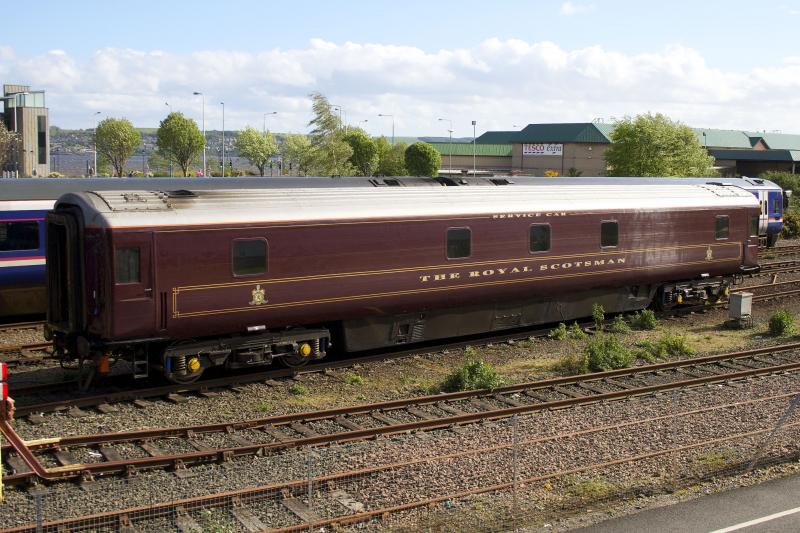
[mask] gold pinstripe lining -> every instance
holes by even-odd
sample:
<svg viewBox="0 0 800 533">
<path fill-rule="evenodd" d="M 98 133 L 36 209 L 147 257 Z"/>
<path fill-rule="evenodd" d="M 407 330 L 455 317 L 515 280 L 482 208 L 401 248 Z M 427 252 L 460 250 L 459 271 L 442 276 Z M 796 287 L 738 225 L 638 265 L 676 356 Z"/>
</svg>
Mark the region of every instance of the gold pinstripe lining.
<svg viewBox="0 0 800 533">
<path fill-rule="evenodd" d="M 184 292 L 217 288 L 247 286 L 255 284 L 270 284 L 321 279 L 327 279 L 397 273 L 413 272 L 437 269 L 448 269 L 490 265 L 502 265 L 512 263 L 531 263 L 564 259 L 614 255 L 633 253 L 644 253 L 661 251 L 730 246 L 739 246 L 738 241 L 721 243 L 690 245 L 654 248 L 608 251 L 601 251 L 579 254 L 574 254 L 554 256 L 530 256 L 521 258 L 463 263 L 451 263 L 394 269 L 339 273 L 269 279 L 250 279 L 246 281 L 240 281 L 215 284 L 179 286 L 172 291 Z"/>
<path fill-rule="evenodd" d="M 709 261 L 705 260 L 659 265 L 647 265 L 643 266 L 583 273 L 560 274 L 511 280 L 502 280 L 449 286 L 445 287 L 436 287 L 396 291 L 353 296 L 334 297 L 315 300 L 309 300 L 254 307 L 247 307 L 180 313 L 173 306 L 173 318 L 181 318 L 272 309 L 346 301 L 352 301 L 391 296 L 458 290 L 481 287 L 513 284 L 588 276 L 594 276 L 614 273 L 661 269 L 670 267 L 727 262 L 741 260 L 741 247 L 737 257 Z"/>
</svg>

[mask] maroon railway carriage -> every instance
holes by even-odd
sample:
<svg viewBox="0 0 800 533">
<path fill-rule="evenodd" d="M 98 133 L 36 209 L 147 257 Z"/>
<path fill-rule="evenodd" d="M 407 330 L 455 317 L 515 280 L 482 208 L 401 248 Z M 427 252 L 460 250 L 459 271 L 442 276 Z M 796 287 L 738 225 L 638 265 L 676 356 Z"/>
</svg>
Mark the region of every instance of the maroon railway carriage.
<svg viewBox="0 0 800 533">
<path fill-rule="evenodd" d="M 750 193 L 734 187 L 711 185 L 652 185 L 560 184 L 493 188 L 412 188 L 312 190 L 308 189 L 197 191 L 100 191 L 64 195 L 48 218 L 48 330 L 60 354 L 95 360 L 102 369 L 110 353 L 133 360 L 136 374 L 142 376 L 155 366 L 173 381 L 191 381 L 211 366 L 243 367 L 268 363 L 277 357 L 292 365 L 324 356 L 333 341 L 353 351 L 578 318 L 590 315 L 595 302 L 611 313 L 642 309 L 654 302 L 664 306 L 722 298 L 736 274 L 757 268 L 758 203 Z"/>
</svg>

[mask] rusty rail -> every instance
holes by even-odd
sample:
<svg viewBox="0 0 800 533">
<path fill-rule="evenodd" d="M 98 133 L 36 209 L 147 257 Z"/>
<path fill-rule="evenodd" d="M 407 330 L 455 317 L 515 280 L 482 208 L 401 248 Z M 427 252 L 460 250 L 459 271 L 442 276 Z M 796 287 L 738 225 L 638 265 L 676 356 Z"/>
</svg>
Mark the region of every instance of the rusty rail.
<svg viewBox="0 0 800 533">
<path fill-rule="evenodd" d="M 461 451 L 434 457 L 411 460 L 312 478 L 310 486 L 307 479 L 296 480 L 259 487 L 202 496 L 48 522 L 42 524 L 42 531 L 82 531 L 108 527 L 118 530 L 137 522 L 161 518 L 173 518 L 179 511 L 190 512 L 215 508 L 231 508 L 269 499 L 279 499 L 307 494 L 308 490 L 318 490 L 335 487 L 337 483 L 369 478 L 383 472 L 486 453 L 490 453 L 509 448 L 514 444 L 503 444 L 484 448 Z M 359 513 L 348 514 L 271 530 L 273 532 L 291 532 L 336 525 L 349 525 L 398 512 L 427 506 L 449 500 L 456 500 L 473 495 L 510 489 L 517 485 L 524 485 L 629 463 L 634 463 L 666 455 L 761 435 L 769 432 L 771 428 L 763 428 L 718 438 L 581 466 L 507 482 L 492 484 Z M 526 445 L 586 435 L 643 424 L 759 402 L 788 398 L 797 393 L 789 393 L 665 415 L 526 440 L 516 445 Z M 4 529 L 3 533 L 35 533 L 35 524 Z M 783 427 L 799 427 L 800 422 L 793 422 Z"/>
<path fill-rule="evenodd" d="M 223 423 L 150 429 L 127 432 L 45 439 L 28 443 L 21 439 L 7 422 L 0 423 L 0 429 L 8 438 L 13 448 L 32 470 L 26 473 L 16 473 L 5 478 L 7 483 L 17 483 L 38 478 L 47 482 L 79 477 L 86 479 L 95 474 L 129 473 L 142 468 L 172 467 L 213 462 L 223 462 L 237 456 L 248 455 L 305 446 L 316 446 L 367 439 L 412 431 L 431 430 L 530 413 L 546 409 L 567 407 L 650 394 L 671 389 L 697 386 L 783 372 L 800 370 L 800 361 L 730 372 L 730 368 L 723 367 L 724 373 L 639 387 L 631 387 L 617 384 L 618 390 L 599 392 L 585 389 L 587 395 L 527 404 L 520 404 L 477 412 L 425 418 L 411 422 L 395 423 L 369 428 L 351 427 L 349 431 L 310 435 L 267 443 L 259 443 L 179 454 L 45 468 L 33 452 L 62 448 L 143 441 L 171 437 L 188 437 L 215 432 L 230 432 L 244 429 L 281 428 L 321 420 L 340 420 L 346 416 L 381 413 L 433 404 L 441 405 L 458 400 L 527 391 L 533 392 L 568 383 L 586 383 L 624 375 L 636 375 L 664 370 L 726 361 L 772 353 L 779 353 L 800 347 L 800 342 L 785 345 L 697 358 L 582 376 L 575 376 L 509 386 L 492 390 L 470 391 L 413 398 L 293 414 L 281 415 L 232 423 Z"/>
</svg>

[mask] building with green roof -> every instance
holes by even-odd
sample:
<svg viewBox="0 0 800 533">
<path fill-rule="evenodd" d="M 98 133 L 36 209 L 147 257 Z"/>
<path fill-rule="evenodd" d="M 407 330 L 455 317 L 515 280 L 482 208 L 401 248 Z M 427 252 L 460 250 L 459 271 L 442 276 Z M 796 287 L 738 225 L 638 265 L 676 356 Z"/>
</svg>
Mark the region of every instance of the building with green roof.
<svg viewBox="0 0 800 533">
<path fill-rule="evenodd" d="M 542 176 L 546 174 L 596 176 L 606 174 L 605 151 L 612 142 L 611 135 L 615 125 L 599 122 L 581 123 L 551 123 L 529 124 L 519 131 L 487 131 L 475 139 L 475 143 L 441 141 L 432 143 L 442 157 L 442 173 L 460 173 L 470 172 L 474 163 L 477 170 L 486 173 Z M 800 160 L 800 135 L 705 128 L 693 128 L 696 138 L 715 158 L 715 166 L 723 176 L 749 175 L 754 177 L 767 170 L 797 171 Z"/>
</svg>

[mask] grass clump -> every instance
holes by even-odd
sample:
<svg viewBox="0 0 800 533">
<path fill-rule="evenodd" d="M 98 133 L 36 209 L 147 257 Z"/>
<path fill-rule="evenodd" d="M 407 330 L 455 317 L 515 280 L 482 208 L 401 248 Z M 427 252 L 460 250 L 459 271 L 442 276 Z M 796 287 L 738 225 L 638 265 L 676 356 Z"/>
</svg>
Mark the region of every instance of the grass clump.
<svg viewBox="0 0 800 533">
<path fill-rule="evenodd" d="M 771 315 L 769 322 L 769 331 L 772 336 L 787 336 L 793 334 L 795 330 L 794 318 L 792 316 L 787 310 L 780 310 Z"/>
<path fill-rule="evenodd" d="M 349 372 L 344 375 L 344 380 L 347 385 L 362 385 L 365 381 L 363 377 L 356 373 Z"/>
<path fill-rule="evenodd" d="M 628 367 L 634 362 L 634 355 L 630 349 L 621 343 L 617 337 L 611 334 L 599 334 L 587 344 L 585 351 L 589 369 L 593 371 L 604 371 Z"/>
<path fill-rule="evenodd" d="M 609 327 L 609 331 L 613 333 L 622 334 L 626 334 L 631 332 L 631 328 L 627 322 L 622 315 L 617 315 L 614 319 Z"/>
<path fill-rule="evenodd" d="M 294 395 L 299 396 L 304 396 L 308 394 L 310 389 L 301 383 L 296 383 L 290 387 L 289 392 Z"/>
<path fill-rule="evenodd" d="M 580 340 L 584 339 L 588 336 L 584 330 L 579 326 L 577 322 L 573 322 L 573 324 L 569 328 L 567 334 L 570 339 L 575 340 Z"/>
<path fill-rule="evenodd" d="M 602 499 L 610 495 L 614 489 L 613 485 L 601 479 L 596 478 L 580 479 L 571 476 L 564 479 L 567 483 L 566 490 L 568 493 L 583 500 L 595 500 Z"/>
<path fill-rule="evenodd" d="M 568 337 L 568 332 L 565 323 L 561 322 L 558 326 L 550 331 L 548 335 L 551 339 L 558 340 L 564 340 Z"/>
<path fill-rule="evenodd" d="M 740 460 L 740 452 L 731 448 L 725 448 L 718 450 L 711 450 L 700 455 L 693 460 L 695 466 L 704 471 L 711 472 L 721 470 L 730 465 L 735 463 Z"/>
<path fill-rule="evenodd" d="M 487 389 L 492 390 L 502 385 L 503 381 L 501 377 L 490 363 L 474 358 L 469 360 L 447 377 L 442 385 L 442 389 L 447 392 L 453 392 L 480 389 Z"/>
<path fill-rule="evenodd" d="M 592 310 L 592 317 L 595 323 L 595 327 L 597 331 L 602 331 L 604 326 L 605 316 L 605 311 L 602 305 L 594 302 Z"/>
<path fill-rule="evenodd" d="M 637 330 L 655 330 L 658 325 L 658 319 L 653 311 L 649 309 L 644 309 L 632 315 L 629 320 L 631 327 Z"/>
<path fill-rule="evenodd" d="M 654 342 L 650 341 L 644 341 L 638 344 L 640 349 L 636 355 L 642 359 L 649 362 L 653 362 L 659 359 L 666 359 L 672 357 L 686 356 L 695 354 L 696 350 L 687 342 L 686 336 L 669 333 L 665 333 L 661 338 Z"/>
<path fill-rule="evenodd" d="M 474 357 L 478 354 L 475 348 L 471 346 L 467 346 L 463 351 L 464 355 L 469 358 Z"/>
<path fill-rule="evenodd" d="M 582 353 L 583 354 L 577 354 L 567 355 L 563 357 L 554 365 L 553 370 L 560 375 L 568 376 L 589 373 L 589 367 L 587 355 Z"/>
</svg>

